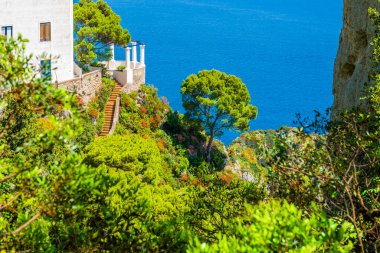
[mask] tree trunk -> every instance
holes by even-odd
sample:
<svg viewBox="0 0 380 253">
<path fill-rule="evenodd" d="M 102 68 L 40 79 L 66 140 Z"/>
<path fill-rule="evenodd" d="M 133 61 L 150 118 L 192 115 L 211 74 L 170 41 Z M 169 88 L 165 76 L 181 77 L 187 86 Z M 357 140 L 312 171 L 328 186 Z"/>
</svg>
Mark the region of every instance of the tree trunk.
<svg viewBox="0 0 380 253">
<path fill-rule="evenodd" d="M 212 132 L 210 136 L 209 141 L 206 148 L 206 160 L 209 164 L 211 162 L 212 156 L 211 152 L 213 140 L 214 138 L 214 133 Z"/>
</svg>

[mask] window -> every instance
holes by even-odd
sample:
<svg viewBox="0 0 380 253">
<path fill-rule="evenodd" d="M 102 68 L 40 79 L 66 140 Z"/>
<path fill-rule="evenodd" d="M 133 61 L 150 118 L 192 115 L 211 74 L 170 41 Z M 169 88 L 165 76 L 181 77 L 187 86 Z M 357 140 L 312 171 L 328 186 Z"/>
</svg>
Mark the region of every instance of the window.
<svg viewBox="0 0 380 253">
<path fill-rule="evenodd" d="M 41 42 L 46 41 L 51 41 L 51 23 L 49 22 L 47 23 L 40 23 L 40 40 Z"/>
<path fill-rule="evenodd" d="M 40 64 L 41 66 L 41 73 L 42 77 L 48 79 L 46 80 L 51 80 L 51 60 L 49 59 L 47 60 L 41 60 Z"/>
<path fill-rule="evenodd" d="M 1 30 L 1 34 L 4 35 L 9 38 L 13 36 L 13 27 L 11 26 L 3 26 Z"/>
</svg>

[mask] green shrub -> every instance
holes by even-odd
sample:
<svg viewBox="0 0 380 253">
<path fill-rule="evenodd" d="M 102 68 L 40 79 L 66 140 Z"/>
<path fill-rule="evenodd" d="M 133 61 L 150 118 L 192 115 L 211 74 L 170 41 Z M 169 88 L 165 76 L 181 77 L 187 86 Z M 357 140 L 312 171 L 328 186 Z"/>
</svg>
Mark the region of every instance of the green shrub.
<svg viewBox="0 0 380 253">
<path fill-rule="evenodd" d="M 318 208 L 313 207 L 311 213 L 300 210 L 296 206 L 285 201 L 277 201 L 273 200 L 268 203 L 263 202 L 254 206 L 247 205 L 246 212 L 242 217 L 229 219 L 226 225 L 226 232 L 217 234 L 217 241 L 214 243 L 202 243 L 202 240 L 196 239 L 189 246 L 187 252 L 221 252 L 226 253 L 231 252 L 339 252 L 351 252 L 353 245 L 349 238 L 356 233 L 352 234 L 353 226 L 348 223 L 340 223 L 332 219 L 327 218 Z"/>
<path fill-rule="evenodd" d="M 83 200 L 92 195 L 95 184 L 93 178 L 93 170 L 87 166 L 83 166 L 79 155 L 75 151 L 74 137 L 81 131 L 81 125 L 78 121 L 79 115 L 75 103 L 75 97 L 70 95 L 67 91 L 56 89 L 45 79 L 36 78 L 31 56 L 25 54 L 25 46 L 20 34 L 17 39 L 0 37 L 0 81 L 2 115 L 0 122 L 0 252 L 22 251 L 39 252 L 47 252 L 66 251 L 68 244 L 61 248 L 59 242 L 64 242 L 68 234 L 78 235 L 76 239 L 79 245 L 84 243 L 74 229 L 79 225 L 73 217 L 81 217 L 81 208 L 84 204 Z M 72 118 L 63 119 L 63 111 L 71 112 Z"/>
<path fill-rule="evenodd" d="M 105 119 L 104 118 L 104 112 L 106 104 L 109 100 L 110 96 L 114 89 L 116 84 L 114 80 L 102 78 L 102 85 L 97 95 L 98 96 L 93 97 L 89 103 L 88 106 L 82 113 L 80 120 L 83 127 L 83 132 L 78 135 L 75 139 L 79 150 L 83 149 L 86 145 L 92 142 L 95 138 L 95 136 L 101 132 L 103 128 Z M 81 106 L 85 105 L 83 103 Z"/>
<path fill-rule="evenodd" d="M 224 171 L 211 175 L 206 175 L 201 178 L 195 178 L 190 175 L 184 174 L 181 180 L 184 184 L 191 186 L 190 190 L 191 194 L 191 202 L 187 203 L 191 207 L 191 211 L 186 215 L 187 221 L 191 226 L 197 236 L 203 241 L 208 242 L 212 242 L 216 240 L 219 233 L 226 233 L 228 229 L 227 225 L 232 220 L 242 215 L 246 210 L 245 203 L 255 204 L 266 198 L 265 192 L 255 184 L 240 180 L 236 174 L 229 171 Z M 208 164 L 206 161 L 202 164 Z"/>
<path fill-rule="evenodd" d="M 117 71 L 124 71 L 126 68 L 126 66 L 122 65 L 121 65 L 117 67 Z"/>
<path fill-rule="evenodd" d="M 128 94 L 124 93 L 121 98 L 121 109 L 119 122 L 124 128 L 129 130 L 135 133 L 148 133 L 148 134 L 152 131 L 158 130 L 165 121 L 167 113 L 170 111 L 170 107 L 165 99 L 160 99 L 157 93 L 157 89 L 151 86 L 142 85 L 139 91 L 135 91 Z"/>
<path fill-rule="evenodd" d="M 111 94 L 115 88 L 116 84 L 114 80 L 109 79 L 105 78 L 102 78 L 102 87 L 97 95 L 98 99 L 99 110 L 102 112 L 104 111 L 106 104 L 109 99 Z"/>
<path fill-rule="evenodd" d="M 184 241 L 187 237 L 187 233 L 181 225 L 182 216 L 184 212 L 188 210 L 186 192 L 181 190 L 174 190 L 175 182 L 170 172 L 165 171 L 158 146 L 154 140 L 145 139 L 138 135 L 133 134 L 126 136 L 119 136 L 115 135 L 97 139 L 85 148 L 85 162 L 97 169 L 97 177 L 102 194 L 95 201 L 94 206 L 97 210 L 88 222 L 88 226 L 94 229 L 93 242 L 99 245 L 100 249 L 115 252 L 137 252 L 146 251 L 150 252 L 163 251 L 178 251 L 178 244 L 184 245 Z"/>
</svg>

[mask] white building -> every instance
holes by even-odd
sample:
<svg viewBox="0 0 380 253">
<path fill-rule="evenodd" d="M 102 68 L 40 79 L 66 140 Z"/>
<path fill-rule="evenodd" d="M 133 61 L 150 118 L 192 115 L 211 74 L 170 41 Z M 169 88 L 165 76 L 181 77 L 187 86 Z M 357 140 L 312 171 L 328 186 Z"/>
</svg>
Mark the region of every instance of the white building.
<svg viewBox="0 0 380 253">
<path fill-rule="evenodd" d="M 33 53 L 36 66 L 48 66 L 41 74 L 51 77 L 52 82 L 64 83 L 63 87 L 70 90 L 78 90 L 78 82 L 83 83 L 82 71 L 74 62 L 73 6 L 73 0 L 0 0 L 0 26 L 2 35 L 17 37 L 19 33 L 30 42 L 26 45 L 27 53 Z M 126 48 L 126 61 L 115 61 L 114 56 L 110 61 L 106 63 L 108 70 L 119 83 L 124 86 L 125 91 L 133 90 L 137 89 L 140 85 L 145 83 L 146 70 L 145 61 L 145 45 L 140 43 L 134 42 Z M 124 70 L 118 69 L 119 66 L 125 66 Z M 38 57 L 45 54 L 43 59 Z M 138 62 L 138 50 L 140 58 Z"/>
<path fill-rule="evenodd" d="M 53 82 L 57 81 L 60 82 L 66 81 L 74 78 L 74 55 L 73 50 L 74 46 L 73 35 L 73 0 L 0 0 L 0 21 L 1 33 L 10 36 L 16 37 L 20 32 L 24 38 L 30 40 L 26 47 L 28 53 L 33 53 L 36 66 L 43 65 L 48 67 L 44 72 L 45 75 L 50 75 Z M 36 58 L 44 53 L 48 56 L 43 59 Z"/>
</svg>

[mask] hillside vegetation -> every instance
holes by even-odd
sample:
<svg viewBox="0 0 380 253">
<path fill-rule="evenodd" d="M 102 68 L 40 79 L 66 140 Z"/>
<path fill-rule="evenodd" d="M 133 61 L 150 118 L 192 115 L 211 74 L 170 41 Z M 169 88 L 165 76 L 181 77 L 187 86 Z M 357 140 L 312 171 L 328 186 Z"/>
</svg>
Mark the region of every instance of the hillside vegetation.
<svg viewBox="0 0 380 253">
<path fill-rule="evenodd" d="M 189 76 L 182 85 L 182 93 L 186 111 L 184 115 L 172 110 L 167 99 L 159 97 L 154 86 L 142 85 L 138 91 L 121 95 L 120 119 L 113 136 L 97 137 L 102 125 L 104 106 L 115 84 L 111 79 L 103 79 L 103 87 L 97 96 L 85 107 L 79 97 L 53 87 L 49 81 L 37 76 L 29 55 L 25 54 L 23 38 L 11 39 L 0 36 L 0 206 L 0 252 L 293 252 L 376 252 L 380 245 L 379 211 L 380 177 L 379 173 L 380 137 L 380 77 L 375 67 L 373 75 L 374 86 L 366 91 L 366 110 L 356 109 L 341 113 L 335 122 L 327 122 L 318 115 L 315 122 L 300 121 L 301 128 L 284 127 L 278 130 L 245 132 L 227 148 L 215 138 L 226 129 L 247 130 L 249 121 L 257 116 L 257 108 L 250 104 L 249 94 L 239 78 L 215 70 L 205 71 Z M 373 42 L 375 60 L 379 63 L 379 38 Z M 232 87 L 242 87 L 239 100 L 230 92 Z M 375 24 L 380 25 L 379 13 L 371 11 Z"/>
</svg>

